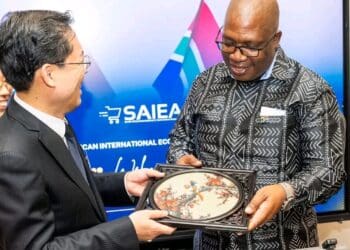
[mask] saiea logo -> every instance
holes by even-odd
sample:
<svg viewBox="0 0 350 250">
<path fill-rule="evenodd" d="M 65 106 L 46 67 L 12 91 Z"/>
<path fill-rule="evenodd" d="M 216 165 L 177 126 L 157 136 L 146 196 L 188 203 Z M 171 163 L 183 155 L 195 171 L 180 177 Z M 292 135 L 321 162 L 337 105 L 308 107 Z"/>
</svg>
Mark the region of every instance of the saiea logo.
<svg viewBox="0 0 350 250">
<path fill-rule="evenodd" d="M 128 123 L 141 123 L 152 122 L 171 121 L 175 121 L 180 113 L 180 106 L 176 103 L 168 104 L 162 103 L 164 104 L 158 104 L 142 105 L 138 106 L 134 105 L 127 105 L 123 107 L 117 107 L 105 106 L 105 110 L 98 113 L 101 118 L 107 118 L 110 125 L 117 124 L 121 122 Z"/>
</svg>

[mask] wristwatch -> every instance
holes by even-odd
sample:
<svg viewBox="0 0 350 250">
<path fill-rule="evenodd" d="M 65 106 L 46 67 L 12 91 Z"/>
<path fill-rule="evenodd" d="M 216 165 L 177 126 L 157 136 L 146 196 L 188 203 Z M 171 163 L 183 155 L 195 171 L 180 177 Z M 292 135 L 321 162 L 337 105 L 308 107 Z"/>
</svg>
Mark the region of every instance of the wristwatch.
<svg viewBox="0 0 350 250">
<path fill-rule="evenodd" d="M 287 182 L 282 182 L 278 184 L 281 185 L 285 191 L 286 194 L 286 198 L 283 204 L 281 209 L 285 211 L 288 211 L 291 207 L 293 202 L 292 201 L 294 200 L 295 196 L 293 187 Z"/>
</svg>

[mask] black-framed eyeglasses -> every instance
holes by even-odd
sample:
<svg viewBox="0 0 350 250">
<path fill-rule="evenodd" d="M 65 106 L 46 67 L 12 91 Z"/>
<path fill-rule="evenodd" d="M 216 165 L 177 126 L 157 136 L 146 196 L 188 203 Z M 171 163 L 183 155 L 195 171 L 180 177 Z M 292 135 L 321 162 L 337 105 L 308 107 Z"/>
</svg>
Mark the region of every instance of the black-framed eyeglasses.
<svg viewBox="0 0 350 250">
<path fill-rule="evenodd" d="M 89 56 L 88 55 L 84 55 L 83 60 L 82 62 L 69 62 L 63 63 L 65 62 L 59 63 L 54 63 L 57 65 L 84 65 L 84 69 L 86 72 L 91 65 L 91 60 Z"/>
<path fill-rule="evenodd" d="M 216 37 L 215 42 L 220 50 L 224 53 L 231 54 L 235 52 L 237 48 L 238 49 L 242 55 L 249 57 L 255 57 L 259 56 L 259 52 L 267 47 L 270 42 L 275 38 L 277 33 L 276 33 L 267 41 L 265 45 L 259 48 L 255 48 L 244 46 L 236 46 L 234 42 L 232 41 L 226 41 L 222 40 L 222 31 L 223 27 L 221 27 L 218 32 Z"/>
</svg>

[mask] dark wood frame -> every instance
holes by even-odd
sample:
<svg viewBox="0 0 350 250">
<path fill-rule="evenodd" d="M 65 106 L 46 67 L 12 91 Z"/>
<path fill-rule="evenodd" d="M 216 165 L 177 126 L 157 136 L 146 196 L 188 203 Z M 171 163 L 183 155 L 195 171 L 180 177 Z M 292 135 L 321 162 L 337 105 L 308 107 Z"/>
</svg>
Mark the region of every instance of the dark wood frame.
<svg viewBox="0 0 350 250">
<path fill-rule="evenodd" d="M 244 211 L 244 209 L 248 204 L 254 193 L 256 175 L 254 171 L 244 170 L 220 169 L 220 173 L 216 168 L 202 168 L 203 171 L 207 172 L 216 173 L 219 175 L 223 174 L 232 177 L 232 179 L 237 180 L 241 186 L 242 199 L 236 210 L 232 213 L 216 219 L 208 221 L 190 220 L 185 220 L 168 217 L 169 218 L 158 220 L 162 223 L 175 226 L 179 228 L 200 228 L 209 230 L 232 231 L 243 232 L 247 231 L 248 223 L 248 219 Z M 152 180 L 148 185 L 139 200 L 135 210 L 148 209 L 157 209 L 150 201 L 150 197 L 152 194 L 153 187 L 159 183 L 162 179 L 158 180 Z M 198 169 L 195 169 L 191 167 L 165 164 L 157 164 L 155 169 L 168 175 L 172 176 L 176 173 L 187 172 L 191 170 L 197 172 L 202 170 Z"/>
</svg>

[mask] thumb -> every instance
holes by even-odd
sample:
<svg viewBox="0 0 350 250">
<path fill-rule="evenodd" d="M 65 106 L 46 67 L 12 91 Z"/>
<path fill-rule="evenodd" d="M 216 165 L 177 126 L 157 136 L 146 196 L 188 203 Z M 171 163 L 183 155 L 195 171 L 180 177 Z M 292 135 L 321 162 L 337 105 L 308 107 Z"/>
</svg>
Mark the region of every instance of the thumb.
<svg viewBox="0 0 350 250">
<path fill-rule="evenodd" d="M 168 212 L 164 210 L 149 210 L 149 213 L 148 214 L 150 219 L 156 219 L 166 217 L 168 214 Z"/>
<path fill-rule="evenodd" d="M 266 199 L 266 196 L 259 190 L 254 196 L 250 202 L 245 209 L 245 213 L 249 215 L 254 214 L 259 207 L 262 202 Z"/>
</svg>

